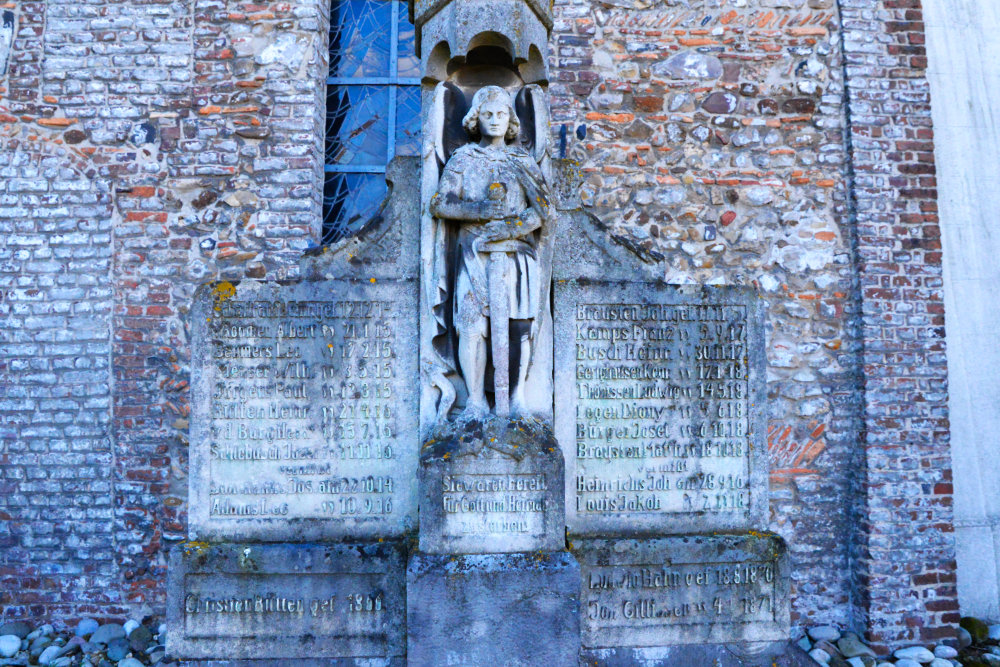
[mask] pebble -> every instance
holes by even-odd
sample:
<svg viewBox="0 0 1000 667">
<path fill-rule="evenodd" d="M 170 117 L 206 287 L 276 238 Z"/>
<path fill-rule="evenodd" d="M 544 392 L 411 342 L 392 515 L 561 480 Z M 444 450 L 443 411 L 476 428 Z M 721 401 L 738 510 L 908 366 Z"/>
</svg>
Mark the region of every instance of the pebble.
<svg viewBox="0 0 1000 667">
<path fill-rule="evenodd" d="M 96 620 L 87 618 L 80 621 L 75 630 L 75 635 L 79 637 L 88 637 L 94 633 L 100 626 Z"/>
<path fill-rule="evenodd" d="M 864 644 L 856 634 L 852 633 L 845 633 L 843 637 L 837 641 L 837 647 L 842 655 L 849 658 L 860 656 L 864 656 L 875 657 L 875 653 L 871 648 Z"/>
<path fill-rule="evenodd" d="M 123 625 L 123 629 L 126 636 L 130 636 L 133 630 L 134 630 L 140 626 L 140 623 L 132 619 L 128 619 Z"/>
<path fill-rule="evenodd" d="M 895 663 L 895 667 L 921 667 L 920 663 L 914 660 L 904 658 L 899 660 Z"/>
<path fill-rule="evenodd" d="M 60 654 L 62 647 L 54 644 L 46 647 L 38 656 L 37 661 L 40 665 L 49 665 Z"/>
<path fill-rule="evenodd" d="M 933 653 L 927 649 L 921 646 L 913 646 L 904 648 L 898 649 L 892 654 L 898 659 L 909 659 L 921 664 L 926 663 L 930 663 L 935 657 Z"/>
<path fill-rule="evenodd" d="M 21 645 L 21 638 L 14 634 L 0 635 L 0 656 L 7 658 L 13 657 L 20 649 Z"/>
<path fill-rule="evenodd" d="M 957 631 L 957 637 L 960 649 L 968 647 L 972 644 L 972 638 L 970 633 L 965 629 L 960 627 Z"/>
<path fill-rule="evenodd" d="M 986 653 L 982 655 L 982 659 L 991 667 L 1000 667 L 1000 656 L 992 653 Z"/>
<path fill-rule="evenodd" d="M 1000 640 L 1000 624 L 996 624 L 988 626 L 988 635 L 989 639 Z"/>
<path fill-rule="evenodd" d="M 876 667 L 894 667 L 896 666 L 892 663 L 888 662 L 879 662 Z"/>
<path fill-rule="evenodd" d="M 812 644 L 808 637 L 804 636 L 798 640 L 797 645 L 804 651 L 808 652 L 812 648 Z"/>
<path fill-rule="evenodd" d="M 841 636 L 840 631 L 831 626 L 818 626 L 808 630 L 809 637 L 815 641 L 820 641 L 824 640 L 832 642 L 838 640 Z"/>
<path fill-rule="evenodd" d="M 104 624 L 97 629 L 90 638 L 90 642 L 107 644 L 114 639 L 125 637 L 124 629 L 120 624 Z"/>
<path fill-rule="evenodd" d="M 809 651 L 809 656 L 815 661 L 820 664 L 825 665 L 829 662 L 830 656 L 827 652 L 822 649 L 817 648 Z"/>
<path fill-rule="evenodd" d="M 851 657 L 846 660 L 847 664 L 853 667 L 865 667 L 864 663 L 860 657 Z"/>
<path fill-rule="evenodd" d="M 950 660 L 948 660 L 941 658 L 935 658 L 929 665 L 929 667 L 951 667 L 952 664 Z"/>
<path fill-rule="evenodd" d="M 21 639 L 26 638 L 31 631 L 31 628 L 29 624 L 22 621 L 12 621 L 1 624 L 0 627 L 0 635 L 14 635 Z"/>
<path fill-rule="evenodd" d="M 143 663 L 138 660 L 134 658 L 129 657 L 122 660 L 118 663 L 117 667 L 144 667 Z"/>
<path fill-rule="evenodd" d="M 124 638 L 117 638 L 108 643 L 106 654 L 109 660 L 116 662 L 121 660 L 127 656 L 130 649 L 128 640 Z"/>
<path fill-rule="evenodd" d="M 948 645 L 940 644 L 935 647 L 934 652 L 935 656 L 939 658 L 950 659 L 958 656 L 958 651 L 954 648 Z"/>
<path fill-rule="evenodd" d="M 960 618 L 960 627 L 964 628 L 971 636 L 974 642 L 978 644 L 983 642 L 989 637 L 989 628 L 984 622 L 974 617 L 967 617 Z"/>
<path fill-rule="evenodd" d="M 152 633 L 149 628 L 140 625 L 134 628 L 128 636 L 130 645 L 134 651 L 143 651 L 149 646 L 152 641 Z"/>
</svg>

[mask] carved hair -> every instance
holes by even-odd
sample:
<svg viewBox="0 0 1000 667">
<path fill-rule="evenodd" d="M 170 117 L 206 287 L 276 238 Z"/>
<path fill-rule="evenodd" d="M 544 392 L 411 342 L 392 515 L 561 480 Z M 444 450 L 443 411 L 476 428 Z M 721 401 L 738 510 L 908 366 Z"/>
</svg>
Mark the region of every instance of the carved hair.
<svg viewBox="0 0 1000 667">
<path fill-rule="evenodd" d="M 479 124 L 479 110 L 482 105 L 490 101 L 501 100 L 507 105 L 509 118 L 507 130 L 504 137 L 506 141 L 512 141 L 516 139 L 519 133 L 520 123 L 512 102 L 511 95 L 504 89 L 498 86 L 489 85 L 479 89 L 474 95 L 470 109 L 463 119 L 462 124 L 465 129 L 472 138 L 480 135 Z"/>
</svg>

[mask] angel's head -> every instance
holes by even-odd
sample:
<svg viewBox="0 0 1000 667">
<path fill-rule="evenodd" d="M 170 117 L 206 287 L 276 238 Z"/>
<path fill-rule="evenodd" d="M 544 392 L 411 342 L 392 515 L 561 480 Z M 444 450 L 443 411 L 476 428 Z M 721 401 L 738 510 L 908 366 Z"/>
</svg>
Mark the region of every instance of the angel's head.
<svg viewBox="0 0 1000 667">
<path fill-rule="evenodd" d="M 486 86 L 475 92 L 470 109 L 463 119 L 463 126 L 471 137 L 497 138 L 502 137 L 507 141 L 513 141 L 518 136 L 520 124 L 514 108 L 510 94 L 504 89 L 498 86 Z"/>
</svg>

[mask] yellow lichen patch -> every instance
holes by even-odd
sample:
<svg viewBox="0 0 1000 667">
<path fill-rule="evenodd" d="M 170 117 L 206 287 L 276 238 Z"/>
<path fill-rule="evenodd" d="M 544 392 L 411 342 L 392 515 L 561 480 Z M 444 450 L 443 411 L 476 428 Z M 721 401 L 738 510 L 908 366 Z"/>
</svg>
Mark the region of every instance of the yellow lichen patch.
<svg viewBox="0 0 1000 667">
<path fill-rule="evenodd" d="M 227 281 L 224 281 L 217 284 L 213 289 L 212 294 L 215 300 L 215 305 L 214 309 L 217 311 L 221 310 L 221 303 L 233 297 L 236 293 L 236 287 L 231 283 Z"/>
<path fill-rule="evenodd" d="M 195 554 L 199 555 L 210 547 L 209 542 L 199 541 L 188 541 L 181 544 L 186 556 L 187 555 Z"/>
</svg>

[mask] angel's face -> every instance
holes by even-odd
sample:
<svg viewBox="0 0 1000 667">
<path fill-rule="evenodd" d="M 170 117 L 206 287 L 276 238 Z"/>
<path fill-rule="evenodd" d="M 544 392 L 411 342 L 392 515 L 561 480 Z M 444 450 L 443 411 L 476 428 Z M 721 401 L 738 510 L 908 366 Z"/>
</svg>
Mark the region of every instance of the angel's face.
<svg viewBox="0 0 1000 667">
<path fill-rule="evenodd" d="M 497 99 L 493 99 L 485 101 L 480 107 L 478 117 L 479 127 L 481 135 L 490 139 L 503 138 L 508 130 L 509 124 L 509 111 L 508 106 L 504 101 Z"/>
</svg>

